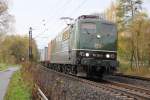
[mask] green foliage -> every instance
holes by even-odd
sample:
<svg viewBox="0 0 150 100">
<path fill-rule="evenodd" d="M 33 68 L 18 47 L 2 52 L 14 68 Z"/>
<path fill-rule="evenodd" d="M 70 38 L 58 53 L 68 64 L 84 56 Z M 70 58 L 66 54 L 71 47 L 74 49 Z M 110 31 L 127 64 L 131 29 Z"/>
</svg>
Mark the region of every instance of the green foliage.
<svg viewBox="0 0 150 100">
<path fill-rule="evenodd" d="M 146 13 L 142 12 L 142 6 L 143 0 L 118 0 L 117 3 L 117 9 L 116 13 L 117 23 L 119 34 L 118 48 L 119 60 L 126 60 L 129 64 L 130 62 L 130 66 L 133 67 L 137 68 L 145 66 L 150 66 L 150 51 L 149 53 L 150 47 L 150 29 L 149 31 L 150 25 L 150 20 L 147 15 Z M 134 68 L 129 68 L 132 69 Z"/>
<path fill-rule="evenodd" d="M 122 0 L 117 0 L 117 4 L 115 5 L 117 5 L 116 10 L 116 17 L 118 29 L 119 32 L 121 32 L 125 29 L 123 28 L 124 26 L 124 16 L 125 12 L 124 7 Z"/>
<path fill-rule="evenodd" d="M 122 73 L 128 73 L 129 70 L 131 70 L 129 66 L 130 66 L 128 61 L 126 60 L 122 60 L 121 58 L 119 66 L 119 71 Z"/>
<path fill-rule="evenodd" d="M 0 58 L 1 62 L 10 63 L 14 64 L 19 63 L 23 60 L 22 59 L 28 60 L 28 37 L 25 37 L 16 35 L 12 35 L 10 36 L 6 36 L 4 40 L 3 42 L 2 40 L 0 47 L 1 45 L 0 53 L 1 51 L 0 56 Z M 37 55 L 37 47 L 35 42 L 33 39 L 33 57 L 35 62 L 37 58 L 38 53 Z"/>
<path fill-rule="evenodd" d="M 8 65 L 6 64 L 0 63 L 0 71 L 6 70 L 8 67 Z"/>
<path fill-rule="evenodd" d="M 142 66 L 140 64 L 140 63 L 145 64 L 145 62 L 147 62 L 150 57 L 150 51 L 149 53 L 150 48 L 150 44 L 149 46 L 150 40 L 150 20 L 144 13 L 140 13 L 136 15 L 133 21 L 130 25 L 128 29 L 129 29 L 129 30 L 132 34 L 132 39 L 131 43 L 133 40 L 133 45 L 132 45 L 134 48 L 134 57 L 133 61 L 136 63 L 136 67 Z"/>
<path fill-rule="evenodd" d="M 140 13 L 136 15 L 132 22 L 131 21 L 128 25 L 127 31 L 123 33 L 126 33 L 125 36 L 119 36 L 118 45 L 118 50 L 119 58 L 122 59 L 127 60 L 131 63 L 134 64 L 130 67 L 135 67 L 150 66 L 150 50 L 149 52 L 150 48 L 150 19 L 142 13 Z M 131 57 L 133 56 L 133 58 L 131 61 Z M 134 52 L 131 51 L 133 50 Z"/>
<path fill-rule="evenodd" d="M 124 58 L 125 60 L 129 60 L 130 56 L 129 58 L 130 54 L 130 48 L 128 42 L 129 44 L 129 38 L 122 37 L 120 36 L 118 40 L 118 55 L 120 58 Z"/>
<path fill-rule="evenodd" d="M 4 63 L 0 63 L 0 71 L 4 71 L 11 67 L 18 67 L 20 66 L 15 64 L 15 65 L 10 64 L 12 65 Z"/>
<path fill-rule="evenodd" d="M 126 26 L 128 25 L 128 22 L 132 21 L 132 20 L 136 14 L 137 14 L 141 11 L 142 7 L 143 0 L 117 0 L 116 19 L 117 19 L 118 29 L 119 32 L 122 32 L 126 30 Z"/>
<path fill-rule="evenodd" d="M 4 100 L 31 100 L 31 96 L 32 92 L 31 94 L 31 89 L 25 85 L 25 84 L 22 79 L 21 76 L 21 75 L 20 71 L 19 71 L 15 72 L 15 73 L 12 78 L 10 82 L 9 87 L 7 91 L 7 95 L 6 93 L 5 98 Z"/>
</svg>

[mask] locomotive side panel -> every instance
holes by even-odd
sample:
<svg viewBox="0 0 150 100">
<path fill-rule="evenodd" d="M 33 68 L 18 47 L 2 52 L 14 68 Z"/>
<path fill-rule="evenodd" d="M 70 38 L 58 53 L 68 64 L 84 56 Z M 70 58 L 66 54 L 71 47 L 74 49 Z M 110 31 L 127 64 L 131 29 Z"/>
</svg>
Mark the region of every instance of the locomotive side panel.
<svg viewBox="0 0 150 100">
<path fill-rule="evenodd" d="M 48 56 L 48 47 L 44 47 L 44 49 L 40 49 L 39 52 L 40 59 L 38 60 L 42 63 L 45 64 L 49 63 Z"/>
<path fill-rule="evenodd" d="M 51 57 L 51 40 L 48 44 L 48 60 L 50 63 Z"/>
<path fill-rule="evenodd" d="M 68 28 L 64 30 L 60 35 L 55 38 L 55 41 L 54 39 L 52 43 L 52 47 L 51 47 L 52 49 L 51 54 L 52 52 L 51 57 L 51 63 L 66 64 L 71 64 L 70 55 L 70 49 L 69 45 L 70 41 L 70 32 Z"/>
</svg>

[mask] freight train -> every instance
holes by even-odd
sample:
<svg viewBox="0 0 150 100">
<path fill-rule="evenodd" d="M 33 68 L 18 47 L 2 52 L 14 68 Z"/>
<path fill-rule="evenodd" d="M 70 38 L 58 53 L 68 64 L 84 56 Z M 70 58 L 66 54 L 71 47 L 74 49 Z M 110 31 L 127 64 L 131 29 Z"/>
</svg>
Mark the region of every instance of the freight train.
<svg viewBox="0 0 150 100">
<path fill-rule="evenodd" d="M 54 70 L 68 74 L 87 77 L 94 76 L 100 77 L 100 78 L 106 73 L 113 73 L 117 68 L 117 29 L 115 24 L 111 22 L 102 19 L 95 15 L 82 15 L 77 18 L 73 24 L 69 25 L 54 39 L 49 42 L 48 47 L 48 51 L 47 49 L 44 51 L 49 53 L 42 53 L 48 55 L 45 59 L 41 61 L 46 61 L 46 66 Z"/>
</svg>

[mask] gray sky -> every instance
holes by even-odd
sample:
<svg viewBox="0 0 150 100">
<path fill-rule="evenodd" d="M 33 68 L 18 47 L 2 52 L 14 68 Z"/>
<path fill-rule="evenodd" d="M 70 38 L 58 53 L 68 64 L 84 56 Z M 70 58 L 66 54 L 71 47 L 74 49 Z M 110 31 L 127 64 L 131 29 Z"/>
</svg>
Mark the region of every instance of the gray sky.
<svg viewBox="0 0 150 100">
<path fill-rule="evenodd" d="M 28 31 L 29 27 L 33 27 L 33 38 L 34 36 L 38 44 L 39 48 L 41 48 L 47 45 L 47 43 L 59 33 L 65 26 L 66 25 L 64 21 L 60 20 L 61 17 L 70 17 L 75 18 L 83 14 L 88 14 L 98 12 L 103 12 L 110 4 L 112 0 L 13 0 L 13 2 L 11 8 L 10 13 L 14 15 L 16 20 L 16 34 L 20 34 L 20 35 L 24 34 L 28 35 Z M 150 14 L 150 0 L 145 0 L 144 6 Z"/>
</svg>

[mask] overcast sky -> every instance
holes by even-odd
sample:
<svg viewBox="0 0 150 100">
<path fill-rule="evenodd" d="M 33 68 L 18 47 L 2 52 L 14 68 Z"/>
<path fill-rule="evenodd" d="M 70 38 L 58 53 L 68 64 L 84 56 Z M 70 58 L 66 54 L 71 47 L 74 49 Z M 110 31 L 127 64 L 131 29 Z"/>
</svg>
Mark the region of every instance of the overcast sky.
<svg viewBox="0 0 150 100">
<path fill-rule="evenodd" d="M 16 34 L 24 34 L 28 35 L 28 33 L 29 27 L 33 27 L 33 36 L 36 40 L 38 44 L 38 47 L 41 48 L 48 45 L 46 44 L 53 38 L 64 28 L 66 24 L 64 21 L 60 20 L 61 17 L 70 17 L 75 18 L 83 14 L 88 14 L 98 12 L 103 12 L 110 4 L 113 0 L 13 0 L 12 4 L 10 8 L 10 13 L 15 16 L 16 24 L 15 22 L 16 30 Z M 145 0 L 144 6 L 150 14 L 150 0 Z"/>
</svg>

